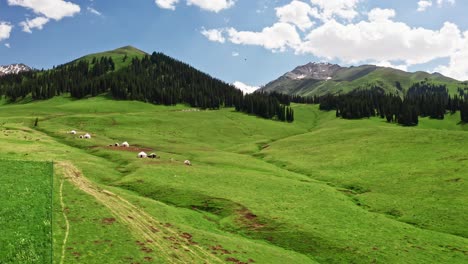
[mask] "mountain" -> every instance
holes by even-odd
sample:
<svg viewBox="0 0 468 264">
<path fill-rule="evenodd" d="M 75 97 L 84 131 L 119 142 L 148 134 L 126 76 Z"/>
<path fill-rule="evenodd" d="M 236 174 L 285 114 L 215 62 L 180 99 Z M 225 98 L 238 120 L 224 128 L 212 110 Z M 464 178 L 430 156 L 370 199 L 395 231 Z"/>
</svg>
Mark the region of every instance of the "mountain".
<svg viewBox="0 0 468 264">
<path fill-rule="evenodd" d="M 124 68 L 130 65 L 133 58 L 137 58 L 140 59 L 149 54 L 139 49 L 132 46 L 126 46 L 108 51 L 90 54 L 79 58 L 67 64 L 72 64 L 81 61 L 86 61 L 91 63 L 93 59 L 100 59 L 104 57 L 111 57 L 115 64 L 115 70 L 120 70 L 118 69 Z"/>
<path fill-rule="evenodd" d="M 23 72 L 31 71 L 33 69 L 28 66 L 24 64 L 12 64 L 10 65 L 0 66 L 0 76 L 8 74 L 17 74 Z"/>
<path fill-rule="evenodd" d="M 325 63 L 311 63 L 300 66 L 264 86 L 260 91 L 272 92 L 276 92 L 293 95 L 310 96 L 318 95 L 344 93 L 348 92 L 357 88 L 365 88 L 373 86 L 378 86 L 389 92 L 393 92 L 400 93 L 409 88 L 413 83 L 427 80 L 435 83 L 446 84 L 450 91 L 455 92 L 460 82 L 439 73 L 435 73 L 417 72 L 411 73 L 396 69 L 372 65 L 368 65 L 345 67 L 335 64 Z"/>
</svg>

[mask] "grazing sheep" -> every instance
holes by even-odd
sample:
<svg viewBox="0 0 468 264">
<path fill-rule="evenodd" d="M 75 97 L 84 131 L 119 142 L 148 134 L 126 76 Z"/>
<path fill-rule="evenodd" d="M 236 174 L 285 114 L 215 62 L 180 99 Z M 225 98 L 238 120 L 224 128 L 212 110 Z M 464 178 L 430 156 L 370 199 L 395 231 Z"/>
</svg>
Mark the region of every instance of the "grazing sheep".
<svg viewBox="0 0 468 264">
<path fill-rule="evenodd" d="M 121 145 L 119 143 L 115 143 L 114 145 L 115 147 L 119 147 Z"/>
<path fill-rule="evenodd" d="M 190 161 L 189 160 L 185 160 L 184 163 L 185 165 L 190 166 L 192 165 Z"/>
<path fill-rule="evenodd" d="M 129 143 L 127 142 L 123 142 L 122 145 L 122 147 L 130 147 Z"/>
<path fill-rule="evenodd" d="M 140 152 L 137 157 L 140 158 L 146 158 L 149 156 L 144 152 Z"/>
<path fill-rule="evenodd" d="M 160 157 L 158 156 L 154 153 L 150 153 L 152 154 L 148 155 L 148 159 L 149 158 L 155 159 Z"/>
<path fill-rule="evenodd" d="M 91 135 L 88 133 L 87 132 L 84 136 L 84 139 L 91 139 Z"/>
<path fill-rule="evenodd" d="M 74 130 L 73 130 L 69 132 L 71 133 L 69 134 L 73 134 L 74 135 L 78 133 Z"/>
</svg>

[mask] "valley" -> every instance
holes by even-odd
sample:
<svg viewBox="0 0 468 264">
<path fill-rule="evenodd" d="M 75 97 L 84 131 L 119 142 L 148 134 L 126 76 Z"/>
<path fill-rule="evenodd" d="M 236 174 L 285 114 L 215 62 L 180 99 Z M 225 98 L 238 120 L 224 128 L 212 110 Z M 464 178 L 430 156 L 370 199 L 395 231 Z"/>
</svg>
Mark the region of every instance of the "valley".
<svg viewBox="0 0 468 264">
<path fill-rule="evenodd" d="M 0 107 L 2 151 L 0 159 L 38 161 L 53 160 L 55 165 L 54 188 L 54 263 L 100 263 L 104 260 L 115 263 L 284 263 L 368 263 L 411 262 L 464 263 L 468 259 L 466 216 L 467 144 L 466 127 L 452 122 L 450 117 L 443 121 L 422 118 L 418 127 L 411 128 L 395 126 L 376 118 L 355 121 L 336 119 L 333 112 L 323 112 L 313 105 L 293 105 L 296 117 L 294 123 L 275 122 L 236 112 L 229 108 L 213 111 L 183 111 L 187 106 L 159 106 L 133 101 L 115 101 L 103 96 L 80 100 L 60 96 L 52 99 L 24 104 L 4 104 Z M 154 160 L 136 158 L 137 153 L 106 148 L 110 143 L 128 141 L 132 146 L 151 149 L 162 158 Z M 67 133 L 72 129 L 93 135 L 89 141 Z M 185 159 L 191 160 L 193 167 L 182 164 Z M 36 117 L 40 118 L 37 127 L 32 126 Z"/>
</svg>

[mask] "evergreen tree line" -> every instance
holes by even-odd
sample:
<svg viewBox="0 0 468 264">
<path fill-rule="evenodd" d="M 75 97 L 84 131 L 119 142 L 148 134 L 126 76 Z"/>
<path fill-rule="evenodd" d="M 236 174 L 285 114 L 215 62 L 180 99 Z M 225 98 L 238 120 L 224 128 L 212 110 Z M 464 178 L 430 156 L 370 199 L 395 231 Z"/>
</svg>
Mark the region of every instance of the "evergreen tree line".
<svg viewBox="0 0 468 264">
<path fill-rule="evenodd" d="M 273 119 L 281 121 L 292 122 L 294 121 L 294 112 L 290 106 L 289 100 L 289 96 L 285 95 L 275 94 L 269 94 L 261 92 L 256 92 L 258 93 L 248 94 L 241 98 L 242 100 L 235 104 L 236 110 L 250 114 L 252 114 L 268 119 Z"/>
<path fill-rule="evenodd" d="M 458 95 L 450 96 L 445 85 L 440 85 L 432 84 L 424 81 L 412 85 L 403 98 L 396 94 L 391 94 L 385 93 L 385 90 L 379 87 L 374 87 L 371 89 L 358 89 L 347 94 L 339 95 L 326 95 L 319 98 L 320 109 L 325 111 L 336 110 L 336 116 L 347 119 L 353 119 L 368 118 L 374 116 L 378 116 L 385 119 L 389 122 L 394 122 L 406 126 L 414 126 L 419 124 L 419 117 L 428 117 L 436 119 L 444 119 L 446 112 L 455 113 L 457 110 L 461 112 L 462 122 L 468 122 L 468 94 L 463 95 L 461 91 Z"/>
<path fill-rule="evenodd" d="M 288 96 L 259 94 L 244 96 L 242 92 L 233 86 L 199 71 L 189 65 L 176 60 L 161 53 L 154 53 L 141 58 L 133 58 L 128 66 L 116 71 L 114 61 L 109 57 L 94 58 L 90 60 L 82 60 L 59 66 L 47 71 L 38 71 L 0 77 L 0 96 L 4 95 L 12 101 L 31 95 L 34 100 L 47 99 L 67 93 L 77 99 L 96 96 L 103 93 L 108 93 L 116 99 L 125 100 L 137 100 L 155 104 L 172 105 L 181 103 L 204 109 L 218 109 L 222 107 L 234 107 L 239 111 L 265 118 L 291 122 L 294 120 L 294 113 L 289 106 L 290 100 Z M 131 59 L 125 56 L 124 60 Z"/>
</svg>

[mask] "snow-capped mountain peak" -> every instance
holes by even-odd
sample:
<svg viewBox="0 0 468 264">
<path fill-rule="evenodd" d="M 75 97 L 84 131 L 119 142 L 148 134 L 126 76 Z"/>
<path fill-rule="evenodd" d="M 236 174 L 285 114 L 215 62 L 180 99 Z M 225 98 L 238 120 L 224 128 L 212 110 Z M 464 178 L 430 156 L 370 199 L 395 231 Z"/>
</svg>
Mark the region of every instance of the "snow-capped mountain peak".
<svg viewBox="0 0 468 264">
<path fill-rule="evenodd" d="M 24 64 L 12 64 L 10 65 L 0 66 L 0 76 L 8 74 L 17 74 L 23 72 L 30 71 L 33 69 L 28 66 Z"/>
</svg>

